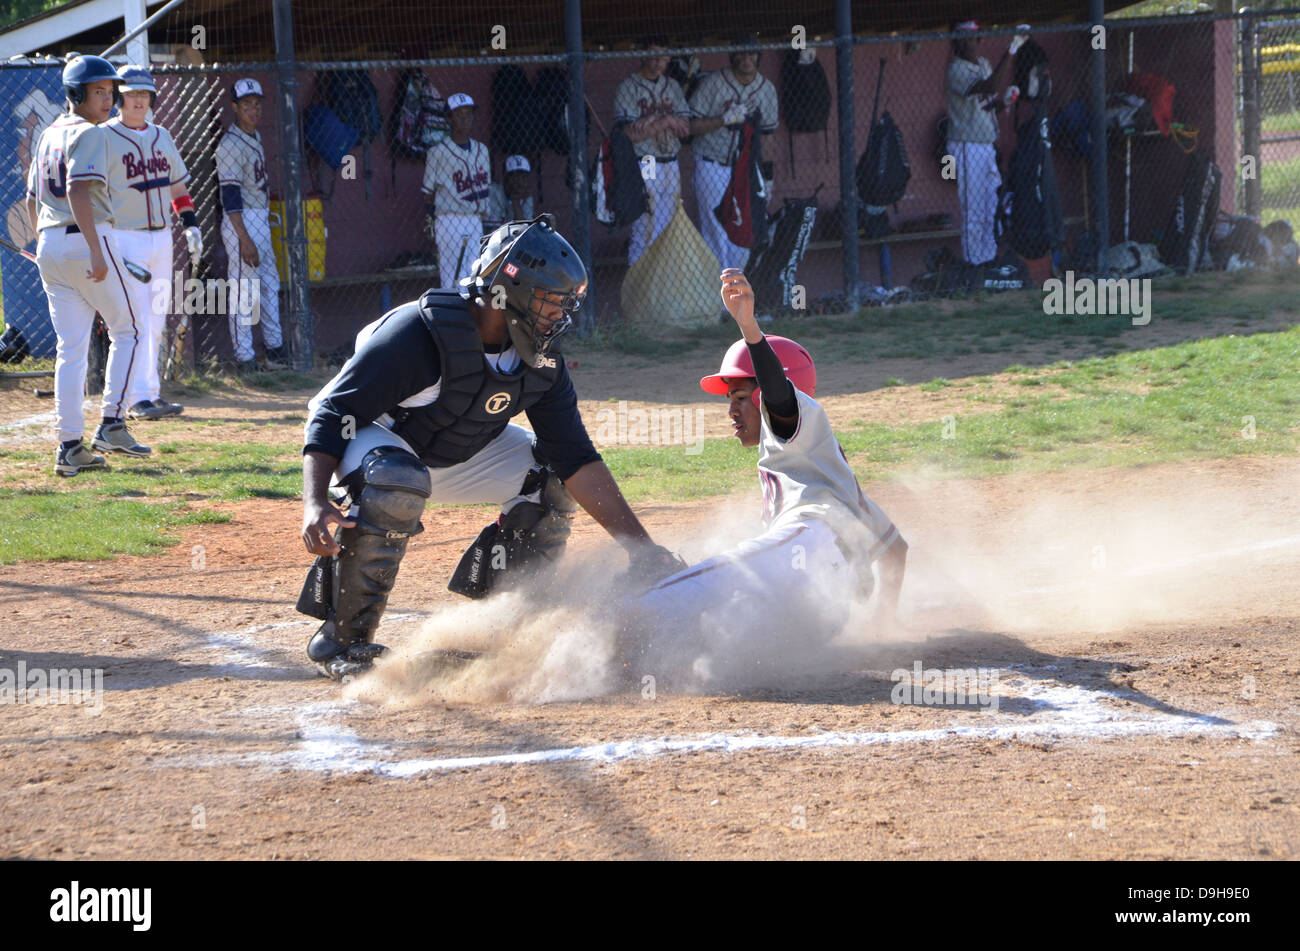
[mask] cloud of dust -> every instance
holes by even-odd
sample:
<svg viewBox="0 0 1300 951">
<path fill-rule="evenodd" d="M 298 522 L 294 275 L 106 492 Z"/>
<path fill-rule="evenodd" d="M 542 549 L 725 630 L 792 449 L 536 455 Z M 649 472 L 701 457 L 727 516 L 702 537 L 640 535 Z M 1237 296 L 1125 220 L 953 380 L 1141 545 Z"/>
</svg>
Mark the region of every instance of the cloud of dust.
<svg viewBox="0 0 1300 951">
<path fill-rule="evenodd" d="M 1266 580 L 1296 558 L 1300 520 L 1278 516 L 1296 507 L 1293 475 L 1245 487 L 1239 474 L 1223 467 L 1164 466 L 1133 470 L 1103 470 L 1006 479 L 928 481 L 919 477 L 905 484 L 927 515 L 905 533 L 912 546 L 900 614 L 919 629 L 959 626 L 1014 633 L 1116 632 L 1137 625 L 1266 612 L 1283 589 Z"/>
<path fill-rule="evenodd" d="M 627 560 L 618 547 L 607 540 L 594 548 L 567 552 L 550 580 L 480 601 L 463 601 L 446 606 L 408 643 L 394 646 L 370 674 L 345 688 L 346 697 L 396 706 L 435 702 L 545 702 L 582 699 L 622 690 L 733 690 L 758 685 L 773 685 L 836 668 L 843 660 L 826 646 L 847 624 L 859 622 L 862 608 L 845 578 L 815 570 L 786 572 L 790 589 L 773 591 L 771 579 L 743 570 L 734 575 L 741 590 L 728 587 L 699 610 L 697 601 L 663 599 L 651 604 L 616 586 Z M 707 523 L 693 522 L 689 536 L 661 539 L 693 565 L 758 533 L 753 500 L 715 509 Z M 448 649 L 486 652 L 483 657 L 465 665 L 450 665 L 434 652 Z M 747 584 L 768 594 L 762 599 L 746 596 Z"/>
<path fill-rule="evenodd" d="M 914 642 L 960 629 L 1035 635 L 1117 632 L 1135 625 L 1274 611 L 1291 597 L 1300 533 L 1293 473 L 1244 489 L 1230 472 L 1153 467 L 980 480 L 931 480 L 919 475 L 901 485 L 911 495 L 888 508 L 911 547 L 893 643 Z M 859 598 L 845 578 L 816 569 L 787 573 L 789 584 L 774 597 L 750 597 L 746 585 L 762 591 L 779 572 L 733 575 L 738 584 L 702 603 L 687 596 L 655 602 L 652 616 L 637 616 L 646 603 L 614 589 L 627 561 L 617 546 L 605 540 L 595 547 L 569 551 L 546 586 L 446 606 L 410 643 L 396 647 L 371 674 L 348 688 L 348 695 L 385 703 L 422 703 L 430 700 L 540 702 L 581 699 L 617 691 L 725 692 L 757 687 L 791 687 L 808 678 L 871 667 L 891 638 L 872 621 L 876 600 Z M 693 564 L 759 533 L 753 505 L 743 499 L 663 540 Z M 489 655 L 457 670 L 427 663 L 427 653 L 438 648 L 486 650 Z"/>
</svg>

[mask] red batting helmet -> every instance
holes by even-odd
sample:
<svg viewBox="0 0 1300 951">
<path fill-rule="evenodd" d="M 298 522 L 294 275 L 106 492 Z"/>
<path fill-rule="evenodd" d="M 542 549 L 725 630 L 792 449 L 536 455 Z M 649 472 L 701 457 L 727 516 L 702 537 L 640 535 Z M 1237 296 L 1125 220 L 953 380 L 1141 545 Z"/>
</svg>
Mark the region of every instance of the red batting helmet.
<svg viewBox="0 0 1300 951">
<path fill-rule="evenodd" d="M 796 342 L 784 337 L 771 335 L 765 337 L 780 361 L 787 377 L 795 387 L 811 397 L 815 395 L 817 374 L 813 359 L 807 350 Z M 719 372 L 701 379 L 700 384 L 703 390 L 711 394 L 726 395 L 728 388 L 725 379 L 756 377 L 747 343 L 742 339 L 732 345 L 725 354 Z M 759 391 L 755 389 L 754 400 L 757 405 Z"/>
</svg>

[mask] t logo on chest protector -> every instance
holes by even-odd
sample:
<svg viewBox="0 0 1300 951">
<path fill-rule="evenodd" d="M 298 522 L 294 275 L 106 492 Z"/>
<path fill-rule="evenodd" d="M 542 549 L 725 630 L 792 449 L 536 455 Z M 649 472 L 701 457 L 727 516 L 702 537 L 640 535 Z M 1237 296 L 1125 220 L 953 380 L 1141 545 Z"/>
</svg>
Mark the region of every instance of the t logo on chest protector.
<svg viewBox="0 0 1300 951">
<path fill-rule="evenodd" d="M 502 391 L 491 396 L 484 405 L 485 410 L 490 414 L 499 414 L 509 407 L 511 400 L 510 394 Z"/>
</svg>

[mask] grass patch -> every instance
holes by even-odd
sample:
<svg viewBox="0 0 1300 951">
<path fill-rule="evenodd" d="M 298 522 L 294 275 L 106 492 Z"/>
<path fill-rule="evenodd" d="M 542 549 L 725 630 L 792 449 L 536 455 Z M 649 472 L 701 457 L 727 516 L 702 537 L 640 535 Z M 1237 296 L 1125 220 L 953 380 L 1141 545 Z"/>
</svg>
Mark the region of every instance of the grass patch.
<svg viewBox="0 0 1300 951">
<path fill-rule="evenodd" d="M 101 560 L 120 554 L 150 555 L 180 541 L 176 530 L 188 525 L 230 521 L 227 514 L 126 499 L 105 498 L 95 490 L 63 492 L 51 490 L 0 490 L 0 504 L 6 513 L 0 525 L 0 565 L 22 561 Z"/>
<path fill-rule="evenodd" d="M 144 459 L 111 458 L 109 470 L 84 472 L 70 480 L 53 474 L 51 450 L 6 452 L 6 472 L 24 487 L 0 489 L 0 564 L 21 560 L 101 559 L 120 554 L 150 554 L 178 542 L 175 530 L 186 525 L 227 521 L 229 516 L 196 506 L 194 496 L 217 501 L 236 501 L 257 498 L 299 498 L 301 493 L 301 459 L 299 446 L 177 441 L 155 442 L 153 458 Z"/>
<path fill-rule="evenodd" d="M 957 416 L 953 438 L 945 438 L 943 420 L 902 426 L 855 422 L 836 433 L 859 478 L 882 479 L 902 472 L 924 470 L 945 477 L 979 477 L 1018 472 L 1137 465 L 1185 459 L 1300 452 L 1300 380 L 1290 369 L 1300 364 L 1300 327 L 1288 331 L 1193 341 L 1166 348 L 1054 364 L 1045 375 L 1019 365 L 1008 368 L 1018 392 L 1001 396 L 976 391 L 971 400 L 999 405 L 999 411 Z M 615 449 L 602 452 L 617 477 L 633 499 L 673 500 L 723 494 L 752 484 L 756 456 L 730 439 L 705 441 L 701 454 L 687 457 L 681 449 Z M 966 382 L 989 385 L 998 377 L 981 377 Z M 1254 438 L 1245 438 L 1248 416 L 1253 420 Z M 940 389 L 933 380 L 920 389 Z"/>
</svg>

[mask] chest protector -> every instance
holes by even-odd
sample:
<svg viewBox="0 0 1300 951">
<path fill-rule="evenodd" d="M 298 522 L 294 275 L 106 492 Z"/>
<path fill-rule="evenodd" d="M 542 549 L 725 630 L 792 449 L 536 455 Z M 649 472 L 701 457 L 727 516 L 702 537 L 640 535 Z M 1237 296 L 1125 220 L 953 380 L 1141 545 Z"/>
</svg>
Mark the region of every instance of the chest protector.
<svg viewBox="0 0 1300 951">
<path fill-rule="evenodd" d="M 487 363 L 479 333 L 470 309 L 456 293 L 429 290 L 418 301 L 419 316 L 436 343 L 441 363 L 439 397 L 430 405 L 419 407 L 395 407 L 389 411 L 395 422 L 391 430 L 409 443 L 426 467 L 445 468 L 468 460 L 504 431 L 510 418 L 528 409 L 550 389 L 561 372 L 564 357 L 552 352 L 545 357 L 541 368 L 521 367 L 511 374 L 499 373 Z"/>
</svg>

